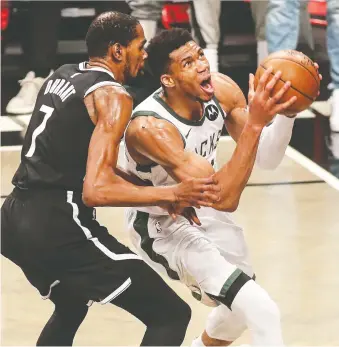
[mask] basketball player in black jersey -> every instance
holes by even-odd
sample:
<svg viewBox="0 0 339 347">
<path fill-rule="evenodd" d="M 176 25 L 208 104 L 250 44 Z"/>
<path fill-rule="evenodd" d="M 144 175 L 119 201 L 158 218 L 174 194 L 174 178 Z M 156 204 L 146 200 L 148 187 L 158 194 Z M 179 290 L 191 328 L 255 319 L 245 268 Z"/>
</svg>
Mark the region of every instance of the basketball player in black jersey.
<svg viewBox="0 0 339 347">
<path fill-rule="evenodd" d="M 132 99 L 122 86 L 129 77 L 136 77 L 147 55 L 144 50 L 145 39 L 142 28 L 135 18 L 116 12 L 107 12 L 99 16 L 92 22 L 86 37 L 90 61 L 74 65 L 63 65 L 48 79 L 40 90 L 24 142 L 21 157 L 21 163 L 13 179 L 14 190 L 5 201 L 1 210 L 2 225 L 1 253 L 20 267 L 30 282 L 45 299 L 49 298 L 55 305 L 55 310 L 39 337 L 37 344 L 45 346 L 71 345 L 76 332 L 85 317 L 90 302 L 112 303 L 130 312 L 148 327 L 141 345 L 181 345 L 191 316 L 190 308 L 139 257 L 117 241 L 108 231 L 95 220 L 95 206 L 142 206 L 153 205 L 182 207 L 189 206 L 209 206 L 218 199 L 218 186 L 210 179 L 192 179 L 171 187 L 143 187 L 135 185 L 135 178 L 129 176 L 117 167 L 119 145 L 132 110 Z"/>
</svg>

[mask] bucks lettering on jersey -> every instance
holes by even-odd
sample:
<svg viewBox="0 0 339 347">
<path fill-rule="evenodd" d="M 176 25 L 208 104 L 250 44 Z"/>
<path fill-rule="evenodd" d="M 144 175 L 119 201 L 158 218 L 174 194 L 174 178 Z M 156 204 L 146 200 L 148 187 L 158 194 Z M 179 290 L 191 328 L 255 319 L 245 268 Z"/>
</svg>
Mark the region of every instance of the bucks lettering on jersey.
<svg viewBox="0 0 339 347">
<path fill-rule="evenodd" d="M 221 135 L 226 115 L 215 98 L 210 101 L 203 104 L 204 109 L 202 118 L 198 121 L 192 121 L 182 118 L 169 107 L 160 96 L 161 89 L 159 89 L 136 107 L 132 115 L 132 119 L 139 116 L 152 116 L 166 120 L 172 123 L 178 130 L 182 136 L 185 146 L 185 150 L 194 152 L 208 160 L 216 170 L 216 153 L 217 145 Z M 142 179 L 150 181 L 154 186 L 167 185 L 172 185 L 176 183 L 161 166 L 156 164 L 146 166 L 142 166 L 135 162 L 129 154 L 125 145 L 125 153 L 126 157 L 125 164 L 125 169 Z M 155 207 L 139 207 L 136 209 L 155 214 L 166 214 L 161 208 Z"/>
</svg>

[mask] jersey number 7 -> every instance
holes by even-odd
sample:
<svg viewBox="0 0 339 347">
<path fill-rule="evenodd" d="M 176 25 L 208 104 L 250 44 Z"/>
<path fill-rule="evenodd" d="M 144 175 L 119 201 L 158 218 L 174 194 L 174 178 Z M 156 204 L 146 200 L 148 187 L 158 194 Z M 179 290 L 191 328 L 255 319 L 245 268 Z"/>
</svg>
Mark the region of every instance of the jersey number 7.
<svg viewBox="0 0 339 347">
<path fill-rule="evenodd" d="M 48 120 L 51 116 L 54 110 L 54 108 L 44 105 L 42 105 L 40 109 L 41 112 L 45 113 L 45 115 L 42 122 L 34 131 L 32 135 L 32 142 L 30 147 L 26 155 L 24 156 L 28 157 L 32 157 L 35 151 L 36 147 L 36 140 L 39 135 L 43 132 L 46 127 L 46 124 Z"/>
</svg>

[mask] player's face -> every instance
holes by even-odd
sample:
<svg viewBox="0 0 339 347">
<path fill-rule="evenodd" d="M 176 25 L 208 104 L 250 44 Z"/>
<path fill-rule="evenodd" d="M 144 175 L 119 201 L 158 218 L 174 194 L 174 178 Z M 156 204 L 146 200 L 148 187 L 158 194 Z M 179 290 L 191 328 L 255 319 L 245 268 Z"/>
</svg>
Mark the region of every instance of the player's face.
<svg viewBox="0 0 339 347">
<path fill-rule="evenodd" d="M 136 30 L 137 36 L 131 41 L 127 47 L 126 64 L 126 73 L 128 78 L 132 77 L 133 78 L 137 76 L 139 72 L 144 66 L 145 59 L 147 58 L 147 54 L 144 48 L 146 41 L 143 30 L 142 26 L 138 23 Z"/>
<path fill-rule="evenodd" d="M 214 89 L 211 82 L 210 65 L 204 54 L 203 50 L 194 41 L 190 41 L 170 54 L 171 62 L 169 69 L 170 69 L 170 75 L 173 79 L 177 91 L 204 102 L 211 100 L 214 94 Z"/>
</svg>

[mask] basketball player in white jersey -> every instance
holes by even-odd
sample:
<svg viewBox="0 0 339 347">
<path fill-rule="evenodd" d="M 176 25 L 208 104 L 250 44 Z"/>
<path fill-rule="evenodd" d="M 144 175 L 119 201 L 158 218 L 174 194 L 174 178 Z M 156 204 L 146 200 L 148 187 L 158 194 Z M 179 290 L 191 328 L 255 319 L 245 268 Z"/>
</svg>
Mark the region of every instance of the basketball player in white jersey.
<svg viewBox="0 0 339 347">
<path fill-rule="evenodd" d="M 211 345 L 228 345 L 238 338 L 246 327 L 251 330 L 252 345 L 283 345 L 279 310 L 266 291 L 254 281 L 254 274 L 248 258 L 247 249 L 242 229 L 232 221 L 228 212 L 232 212 L 237 208 L 241 194 L 248 180 L 255 162 L 262 168 L 273 169 L 281 162 L 291 137 L 294 119 L 279 115 L 295 101 L 295 97 L 280 105 L 279 100 L 290 87 L 290 82 L 286 82 L 277 94 L 271 97 L 271 92 L 282 73 L 277 72 L 269 83 L 268 79 L 273 70 L 267 69 L 254 92 L 254 76 L 250 75 L 249 105 L 237 84 L 228 77 L 219 73 L 210 74 L 208 62 L 202 50 L 187 31 L 179 29 L 159 33 L 148 45 L 148 63 L 155 77 L 161 81 L 161 88 L 137 106 L 125 134 L 127 171 L 154 186 L 175 184 L 187 177 L 206 177 L 214 172 L 222 188 L 220 201 L 214 204 L 214 208 L 204 207 L 197 211 L 197 216 L 187 208 L 174 220 L 161 207 L 134 207 L 127 210 L 128 228 L 134 245 L 143 259 L 158 271 L 166 273 L 170 278 L 182 281 L 192 292 L 193 296 L 208 305 L 215 306 L 208 318 L 205 331 L 192 344 L 196 346 Z M 216 148 L 224 125 L 237 144 L 231 159 L 218 172 L 216 166 Z M 274 119 L 273 123 L 266 127 Z"/>
</svg>

